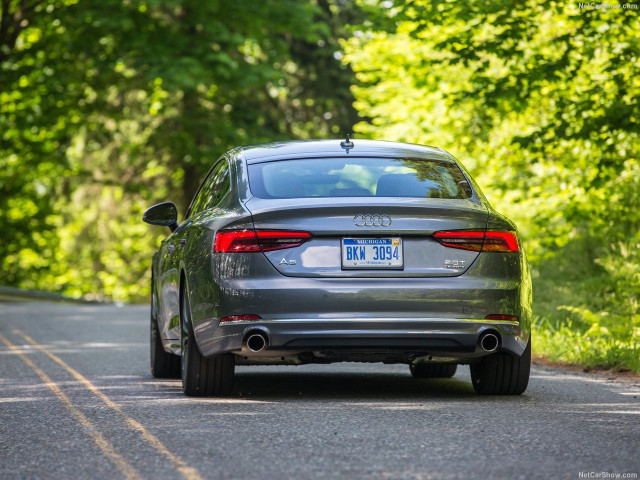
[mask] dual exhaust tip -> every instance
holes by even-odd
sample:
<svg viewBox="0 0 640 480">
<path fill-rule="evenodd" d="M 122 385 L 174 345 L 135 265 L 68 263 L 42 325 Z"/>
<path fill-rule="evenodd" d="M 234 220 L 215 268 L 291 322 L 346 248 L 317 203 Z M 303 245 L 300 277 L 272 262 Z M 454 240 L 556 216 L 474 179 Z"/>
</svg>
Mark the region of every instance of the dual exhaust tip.
<svg viewBox="0 0 640 480">
<path fill-rule="evenodd" d="M 243 344 L 250 351 L 254 353 L 260 352 L 269 346 L 269 339 L 266 333 L 260 330 L 251 330 L 246 335 Z M 490 331 L 482 334 L 480 337 L 478 342 L 481 349 L 486 352 L 495 352 L 498 348 L 500 343 L 500 339 L 497 333 Z"/>
<path fill-rule="evenodd" d="M 248 350 L 255 353 L 259 352 L 263 350 L 269 346 L 269 340 L 267 334 L 260 330 L 250 330 L 246 335 L 243 344 Z"/>
<path fill-rule="evenodd" d="M 499 335 L 491 331 L 489 331 L 481 335 L 478 342 L 481 349 L 486 352 L 493 352 L 497 350 L 499 346 L 500 342 Z"/>
</svg>

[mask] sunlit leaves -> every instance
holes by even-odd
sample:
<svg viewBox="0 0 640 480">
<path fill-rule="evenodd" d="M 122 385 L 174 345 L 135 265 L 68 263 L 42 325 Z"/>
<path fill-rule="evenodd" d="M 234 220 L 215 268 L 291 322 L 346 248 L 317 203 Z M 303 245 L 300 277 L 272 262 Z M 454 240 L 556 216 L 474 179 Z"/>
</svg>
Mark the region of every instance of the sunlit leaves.
<svg viewBox="0 0 640 480">
<path fill-rule="evenodd" d="M 151 256 L 165 232 L 139 222 L 145 207 L 163 200 L 174 200 L 183 211 L 208 168 L 218 156 L 232 146 L 297 137 L 321 137 L 349 131 L 356 117 L 350 92 L 351 72 L 334 57 L 338 49 L 337 38 L 346 35 L 348 24 L 357 19 L 360 11 L 352 2 L 279 0 L 259 2 L 202 2 L 174 0 L 80 2 L 65 0 L 34 2 L 2 1 L 2 29 L 0 36 L 0 214 L 4 229 L 0 236 L 0 283 L 100 298 L 138 300 L 148 295 Z"/>
<path fill-rule="evenodd" d="M 360 114 L 367 120 L 356 125 L 356 131 L 368 137 L 440 145 L 458 156 L 472 171 L 494 205 L 519 223 L 526 250 L 534 266 L 536 313 L 557 322 L 565 322 L 568 310 L 556 311 L 557 305 L 573 305 L 573 325 L 586 331 L 592 323 L 578 312 L 608 310 L 610 324 L 638 316 L 632 300 L 640 287 L 640 263 L 625 262 L 631 269 L 622 268 L 620 244 L 640 246 L 640 178 L 638 174 L 640 147 L 640 65 L 638 61 L 640 18 L 636 11 L 598 11 L 578 8 L 577 4 L 539 0 L 528 2 L 465 2 L 417 0 L 386 11 L 382 21 L 345 42 L 346 60 L 353 68 L 359 82 L 352 88 Z"/>
</svg>

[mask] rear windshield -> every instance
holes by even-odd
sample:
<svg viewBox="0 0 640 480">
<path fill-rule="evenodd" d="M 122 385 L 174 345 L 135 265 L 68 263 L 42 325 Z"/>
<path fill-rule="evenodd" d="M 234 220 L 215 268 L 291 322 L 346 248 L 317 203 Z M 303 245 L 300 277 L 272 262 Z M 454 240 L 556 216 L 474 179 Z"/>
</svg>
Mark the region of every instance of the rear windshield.
<svg viewBox="0 0 640 480">
<path fill-rule="evenodd" d="M 251 192 L 259 198 L 362 197 L 400 197 L 456 199 L 469 198 L 472 191 L 456 163 L 427 159 L 378 158 L 350 157 L 352 158 L 317 158 L 274 161 L 249 165 L 248 169 Z"/>
</svg>

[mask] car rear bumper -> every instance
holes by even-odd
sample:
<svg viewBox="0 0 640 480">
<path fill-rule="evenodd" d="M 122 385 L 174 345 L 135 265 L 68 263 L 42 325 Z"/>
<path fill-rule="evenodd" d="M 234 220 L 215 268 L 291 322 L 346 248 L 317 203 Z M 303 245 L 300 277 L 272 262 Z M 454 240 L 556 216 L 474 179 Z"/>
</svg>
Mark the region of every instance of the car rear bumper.
<svg viewBox="0 0 640 480">
<path fill-rule="evenodd" d="M 211 340 L 199 345 L 203 355 L 207 356 L 230 352 L 240 356 L 246 361 L 265 361 L 300 355 L 310 361 L 331 361 L 358 360 L 365 357 L 380 357 L 379 361 L 402 361 L 429 356 L 463 363 L 491 353 L 480 346 L 480 339 L 488 333 L 494 333 L 498 339 L 498 345 L 495 351 L 505 351 L 518 356 L 522 355 L 528 341 L 528 333 L 516 322 L 474 319 L 418 318 L 319 318 L 315 319 L 279 319 L 222 323 L 211 336 L 201 331 L 200 336 Z M 258 352 L 252 352 L 247 345 L 247 338 L 253 334 L 263 334 L 268 346 Z"/>
<path fill-rule="evenodd" d="M 523 259 L 507 255 L 500 263 L 493 257 L 480 257 L 465 274 L 456 277 L 378 278 L 312 278 L 286 277 L 276 272 L 262 255 L 239 254 L 226 257 L 228 264 L 219 259 L 213 265 L 214 283 L 203 273 L 202 278 L 194 277 L 189 284 L 192 316 L 196 341 L 202 354 L 206 357 L 230 352 L 243 357 L 280 357 L 294 356 L 301 352 L 342 352 L 334 358 L 362 358 L 361 353 L 380 353 L 381 361 L 385 361 L 384 352 L 416 358 L 421 356 L 446 357 L 463 361 L 487 355 L 478 345 L 481 334 L 493 330 L 499 338 L 498 349 L 519 356 L 524 350 L 529 337 L 531 317 L 530 296 L 517 262 Z M 270 346 L 256 355 L 242 346 L 251 330 L 264 333 Z M 233 315 L 259 315 L 261 321 L 220 322 L 224 317 Z M 514 315 L 520 322 L 485 320 L 488 315 Z"/>
</svg>

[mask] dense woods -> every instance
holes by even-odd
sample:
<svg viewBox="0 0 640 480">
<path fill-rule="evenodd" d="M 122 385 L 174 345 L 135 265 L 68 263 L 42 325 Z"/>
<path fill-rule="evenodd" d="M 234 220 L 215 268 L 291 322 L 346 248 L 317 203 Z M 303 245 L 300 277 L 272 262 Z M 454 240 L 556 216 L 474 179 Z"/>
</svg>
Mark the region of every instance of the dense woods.
<svg viewBox="0 0 640 480">
<path fill-rule="evenodd" d="M 107 0 L 99 2 L 2 1 L 1 74 L 0 206 L 4 227 L 1 261 L 2 283 L 107 299 L 140 300 L 148 295 L 150 255 L 165 232 L 140 223 L 142 211 L 152 203 L 170 198 L 185 210 L 203 175 L 218 156 L 232 146 L 283 139 L 333 136 L 352 127 L 357 117 L 352 105 L 350 70 L 335 58 L 339 38 L 346 35 L 350 21 L 359 21 L 359 10 L 355 5 L 275 0 L 256 2 L 138 1 Z"/>
<path fill-rule="evenodd" d="M 533 269 L 537 326 L 533 349 L 557 359 L 640 370 L 640 125 L 640 10 L 631 8 L 606 10 L 553 1 L 426 1 L 320 0 L 210 1 L 167 0 L 79 2 L 72 0 L 1 0 L 0 31 L 0 284 L 40 289 L 93 298 L 144 302 L 149 292 L 151 254 L 165 233 L 140 222 L 142 211 L 153 203 L 171 199 L 184 209 L 212 161 L 231 146 L 284 139 L 341 137 L 347 131 L 357 137 L 440 145 L 458 157 L 473 173 L 494 205 L 517 222 Z"/>
<path fill-rule="evenodd" d="M 518 223 L 534 276 L 534 311 L 539 322 L 533 349 L 555 353 L 552 357 L 594 365 L 625 365 L 640 370 L 640 113 L 640 36 L 640 11 L 587 9 L 569 2 L 437 2 L 420 0 L 384 10 L 371 28 L 359 28 L 343 44 L 348 64 L 355 70 L 357 80 L 352 89 L 358 113 L 365 119 L 354 127 L 365 136 L 439 145 L 457 155 L 475 176 L 494 205 Z"/>
</svg>

